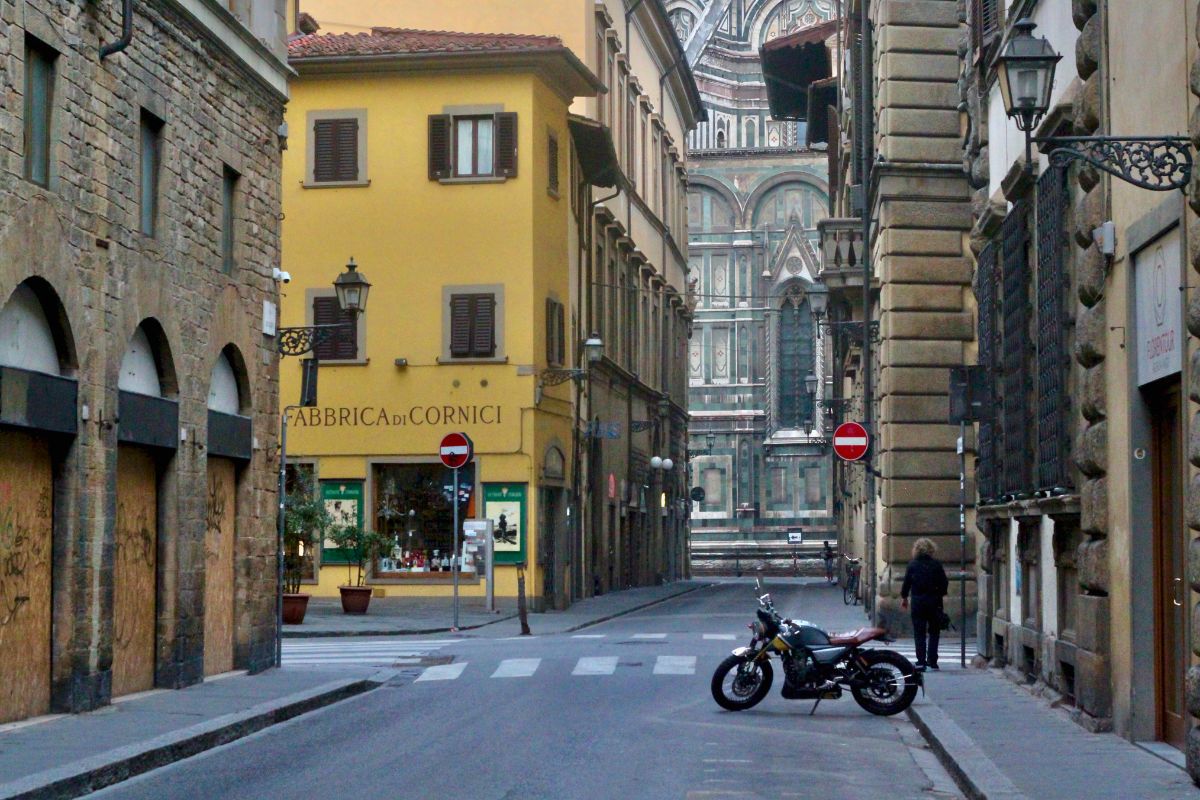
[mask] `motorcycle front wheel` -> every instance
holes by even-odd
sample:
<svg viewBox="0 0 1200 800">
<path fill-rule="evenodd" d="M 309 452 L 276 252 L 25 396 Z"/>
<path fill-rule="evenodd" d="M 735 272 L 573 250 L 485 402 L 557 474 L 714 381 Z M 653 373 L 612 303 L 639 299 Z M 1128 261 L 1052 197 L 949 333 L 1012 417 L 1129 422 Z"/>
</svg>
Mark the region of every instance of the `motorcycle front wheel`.
<svg viewBox="0 0 1200 800">
<path fill-rule="evenodd" d="M 773 670 L 768 660 L 750 661 L 743 657 L 731 655 L 720 664 L 714 673 L 711 683 L 712 697 L 722 707 L 731 711 L 746 710 L 758 704 L 769 692 L 773 678 Z"/>
<path fill-rule="evenodd" d="M 869 649 L 862 652 L 868 664 L 864 683 L 852 686 L 851 691 L 857 703 L 866 711 L 881 716 L 890 716 L 901 712 L 908 708 L 915 698 L 918 687 L 918 678 L 914 666 L 902 655 L 891 650 Z"/>
</svg>

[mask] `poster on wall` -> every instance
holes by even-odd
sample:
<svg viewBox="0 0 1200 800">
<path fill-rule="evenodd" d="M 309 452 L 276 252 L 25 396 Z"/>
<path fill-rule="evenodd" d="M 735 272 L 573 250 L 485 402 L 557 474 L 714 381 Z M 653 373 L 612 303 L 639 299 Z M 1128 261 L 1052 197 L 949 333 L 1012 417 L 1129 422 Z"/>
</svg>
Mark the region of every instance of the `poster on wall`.
<svg viewBox="0 0 1200 800">
<path fill-rule="evenodd" d="M 352 525 L 361 526 L 363 519 L 363 481 L 321 481 L 321 496 L 332 523 L 332 527 Z M 347 559 L 346 554 L 336 548 L 334 542 L 327 538 L 322 542 L 322 563 L 344 563 Z"/>
<path fill-rule="evenodd" d="M 1183 283 L 1181 237 L 1180 230 L 1177 226 L 1134 255 L 1135 299 L 1136 303 L 1137 381 L 1140 386 L 1180 372 L 1185 341 L 1183 329 L 1183 301 L 1179 288 Z"/>
<path fill-rule="evenodd" d="M 527 484 L 483 484 L 484 508 L 484 517 L 493 523 L 494 563 L 499 564 L 524 563 L 526 556 Z"/>
</svg>

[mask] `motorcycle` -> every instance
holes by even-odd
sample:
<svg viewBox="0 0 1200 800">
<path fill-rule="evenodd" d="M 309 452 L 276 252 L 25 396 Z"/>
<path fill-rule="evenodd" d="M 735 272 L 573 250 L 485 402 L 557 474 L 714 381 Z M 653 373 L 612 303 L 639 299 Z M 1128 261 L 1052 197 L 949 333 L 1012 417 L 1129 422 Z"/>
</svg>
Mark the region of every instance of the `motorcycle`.
<svg viewBox="0 0 1200 800">
<path fill-rule="evenodd" d="M 910 706 L 919 688 L 923 689 L 923 676 L 906 657 L 892 650 L 863 646 L 874 640 L 888 642 L 884 628 L 863 627 L 849 633 L 831 635 L 807 621 L 786 619 L 777 614 L 770 593 L 765 593 L 760 580 L 756 579 L 759 605 L 749 646 L 736 648 L 717 668 L 711 680 L 712 697 L 722 707 L 733 712 L 753 708 L 769 693 L 773 680 L 772 656 L 777 657 L 782 663 L 785 679 L 781 694 L 784 699 L 815 699 L 810 715 L 814 714 L 821 701 L 840 699 L 846 688 L 861 707 L 872 714 L 888 716 L 902 712 Z"/>
</svg>

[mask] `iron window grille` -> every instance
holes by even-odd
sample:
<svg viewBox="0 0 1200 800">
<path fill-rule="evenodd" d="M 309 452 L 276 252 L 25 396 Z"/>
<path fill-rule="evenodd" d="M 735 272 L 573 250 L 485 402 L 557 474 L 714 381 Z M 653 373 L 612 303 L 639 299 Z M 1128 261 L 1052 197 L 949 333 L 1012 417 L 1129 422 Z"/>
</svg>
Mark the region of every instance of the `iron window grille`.
<svg viewBox="0 0 1200 800">
<path fill-rule="evenodd" d="M 1006 495 L 1020 497 L 1030 494 L 1032 479 L 1031 473 L 1032 432 L 1030 407 L 1032 346 L 1030 333 L 1029 276 L 1027 251 L 1030 240 L 1026 218 L 1028 203 L 1022 200 L 1015 205 L 1001 226 L 1001 279 L 1002 371 L 1001 375 L 1003 462 L 1001 491 Z"/>
<path fill-rule="evenodd" d="M 1065 169 L 1053 167 L 1038 179 L 1036 217 L 1037 239 L 1037 333 L 1038 349 L 1037 400 L 1038 450 L 1036 484 L 1039 490 L 1060 494 L 1072 487 L 1069 468 L 1070 436 L 1069 414 L 1070 408 L 1067 383 L 1069 366 L 1067 333 L 1068 319 L 1066 304 L 1069 288 L 1065 265 L 1066 245 L 1066 214 L 1069 198 Z"/>
<path fill-rule="evenodd" d="M 999 330 L 997 323 L 997 248 L 996 242 L 989 242 L 978 255 L 976 290 L 978 310 L 978 364 L 983 368 L 991 396 L 996 397 L 997 356 L 999 349 Z M 980 421 L 979 428 L 977 479 L 979 496 L 982 503 L 993 501 L 999 496 L 999 485 L 1001 449 L 997 445 L 998 425 L 992 418 Z"/>
</svg>

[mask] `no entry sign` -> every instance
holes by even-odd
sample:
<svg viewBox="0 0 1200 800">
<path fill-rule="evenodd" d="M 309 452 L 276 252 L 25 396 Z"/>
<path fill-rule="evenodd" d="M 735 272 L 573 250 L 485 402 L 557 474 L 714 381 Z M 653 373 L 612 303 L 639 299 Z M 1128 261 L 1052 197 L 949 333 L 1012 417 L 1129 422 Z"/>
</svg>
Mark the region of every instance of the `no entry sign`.
<svg viewBox="0 0 1200 800">
<path fill-rule="evenodd" d="M 441 461 L 447 468 L 457 469 L 469 464 L 473 456 L 473 441 L 464 433 L 457 432 L 448 434 L 441 441 L 439 452 Z"/>
<path fill-rule="evenodd" d="M 868 450 L 869 438 L 867 431 L 862 425 L 856 422 L 846 422 L 837 427 L 833 436 L 833 447 L 836 455 L 846 461 L 856 461 L 862 458 Z"/>
</svg>

